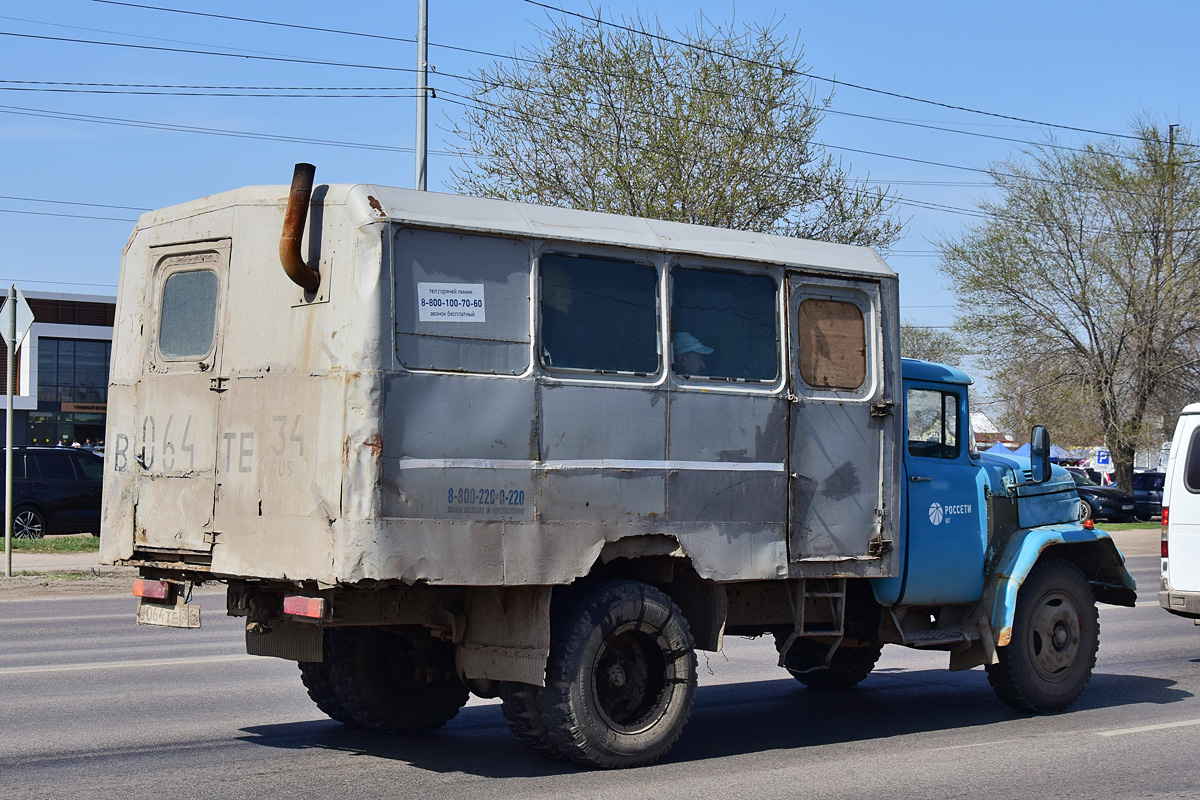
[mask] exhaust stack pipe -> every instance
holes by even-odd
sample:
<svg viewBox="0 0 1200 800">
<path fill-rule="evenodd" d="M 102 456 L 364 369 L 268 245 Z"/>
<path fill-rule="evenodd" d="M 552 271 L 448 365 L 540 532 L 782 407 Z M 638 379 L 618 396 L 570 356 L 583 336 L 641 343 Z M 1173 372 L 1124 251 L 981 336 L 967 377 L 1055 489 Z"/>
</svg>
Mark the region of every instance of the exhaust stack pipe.
<svg viewBox="0 0 1200 800">
<path fill-rule="evenodd" d="M 320 273 L 306 265 L 300 251 L 310 202 L 315 172 L 315 165 L 299 162 L 295 166 L 279 248 L 280 260 L 285 272 L 290 279 L 308 292 L 315 292 L 320 284 Z"/>
</svg>

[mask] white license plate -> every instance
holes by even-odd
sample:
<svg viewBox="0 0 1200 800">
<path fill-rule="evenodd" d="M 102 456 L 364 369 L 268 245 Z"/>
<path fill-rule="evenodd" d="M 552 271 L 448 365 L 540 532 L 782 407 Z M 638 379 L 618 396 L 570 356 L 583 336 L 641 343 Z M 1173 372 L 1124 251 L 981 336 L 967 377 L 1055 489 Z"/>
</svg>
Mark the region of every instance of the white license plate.
<svg viewBox="0 0 1200 800">
<path fill-rule="evenodd" d="M 1134 505 L 1122 505 L 1122 510 L 1132 510 L 1134 509 Z"/>
<path fill-rule="evenodd" d="M 142 601 L 137 608 L 136 620 L 138 624 L 182 628 L 201 628 L 200 606 L 181 603 L 171 605 L 150 603 Z"/>
</svg>

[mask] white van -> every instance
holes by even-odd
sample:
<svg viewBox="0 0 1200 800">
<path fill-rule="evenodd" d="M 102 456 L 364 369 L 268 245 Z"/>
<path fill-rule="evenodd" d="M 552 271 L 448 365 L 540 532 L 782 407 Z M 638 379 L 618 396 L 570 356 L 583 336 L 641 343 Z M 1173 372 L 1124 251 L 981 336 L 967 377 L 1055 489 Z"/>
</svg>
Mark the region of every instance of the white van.
<svg viewBox="0 0 1200 800">
<path fill-rule="evenodd" d="M 1182 412 L 1173 438 L 1163 493 L 1160 605 L 1171 613 L 1200 621 L 1200 402 L 1187 406 Z"/>
</svg>

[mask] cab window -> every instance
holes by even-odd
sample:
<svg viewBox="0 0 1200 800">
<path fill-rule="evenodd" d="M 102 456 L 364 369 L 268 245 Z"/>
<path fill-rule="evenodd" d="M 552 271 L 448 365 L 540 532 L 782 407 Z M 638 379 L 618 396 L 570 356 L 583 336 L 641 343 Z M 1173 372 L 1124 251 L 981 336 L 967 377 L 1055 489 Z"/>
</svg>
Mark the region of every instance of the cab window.
<svg viewBox="0 0 1200 800">
<path fill-rule="evenodd" d="M 911 456 L 952 459 L 959 455 L 957 394 L 923 389 L 910 389 L 907 394 L 906 411 L 907 415 L 908 451 Z"/>
</svg>

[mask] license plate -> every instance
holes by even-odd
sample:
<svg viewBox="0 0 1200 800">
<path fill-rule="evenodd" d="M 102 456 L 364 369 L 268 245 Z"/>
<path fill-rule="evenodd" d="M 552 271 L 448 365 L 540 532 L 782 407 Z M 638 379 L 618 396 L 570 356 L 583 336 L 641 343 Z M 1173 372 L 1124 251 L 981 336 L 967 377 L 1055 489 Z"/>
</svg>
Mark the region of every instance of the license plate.
<svg viewBox="0 0 1200 800">
<path fill-rule="evenodd" d="M 1132 510 L 1134 509 L 1134 505 L 1130 504 L 1131 505 L 1122 505 L 1122 510 Z"/>
<path fill-rule="evenodd" d="M 201 628 L 200 606 L 181 603 L 170 605 L 141 602 L 137 609 L 136 620 L 138 624 L 182 628 Z"/>
</svg>

